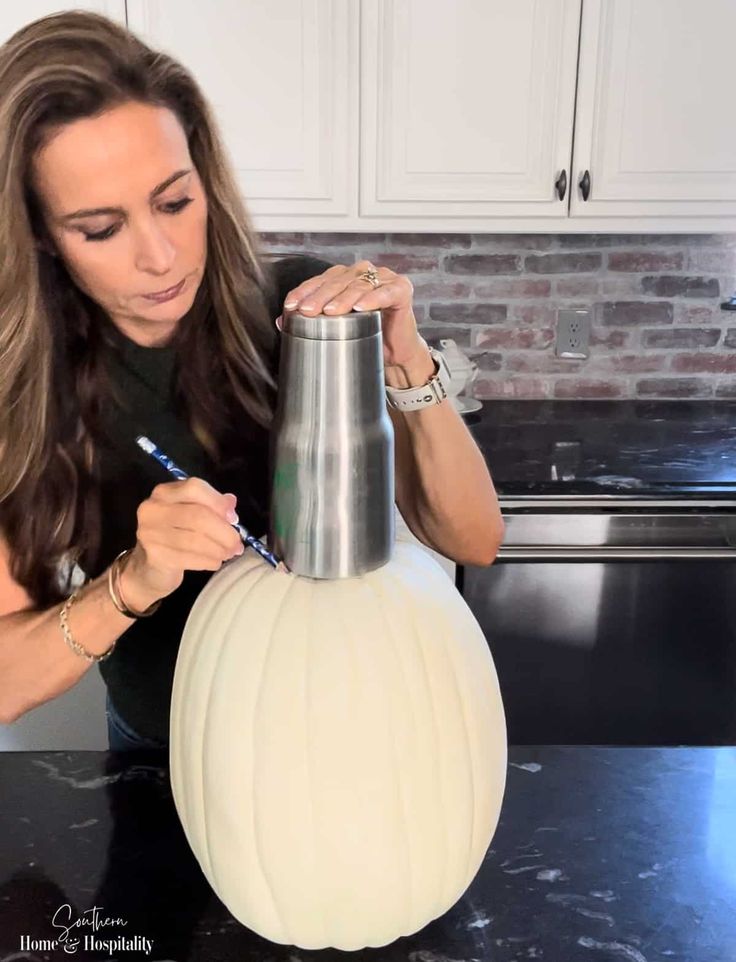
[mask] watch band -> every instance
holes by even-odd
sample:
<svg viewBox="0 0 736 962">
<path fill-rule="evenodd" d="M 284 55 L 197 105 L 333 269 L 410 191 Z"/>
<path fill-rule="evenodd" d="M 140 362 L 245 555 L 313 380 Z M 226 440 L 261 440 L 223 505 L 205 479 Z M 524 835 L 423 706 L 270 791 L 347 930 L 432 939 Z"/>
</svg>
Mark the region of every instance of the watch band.
<svg viewBox="0 0 736 962">
<path fill-rule="evenodd" d="M 450 372 L 442 355 L 430 346 L 429 352 L 435 364 L 435 374 L 431 376 L 425 385 L 403 389 L 399 389 L 388 386 L 385 387 L 387 399 L 391 406 L 400 411 L 415 411 L 432 405 L 441 403 L 448 395 L 448 389 L 450 378 Z"/>
</svg>

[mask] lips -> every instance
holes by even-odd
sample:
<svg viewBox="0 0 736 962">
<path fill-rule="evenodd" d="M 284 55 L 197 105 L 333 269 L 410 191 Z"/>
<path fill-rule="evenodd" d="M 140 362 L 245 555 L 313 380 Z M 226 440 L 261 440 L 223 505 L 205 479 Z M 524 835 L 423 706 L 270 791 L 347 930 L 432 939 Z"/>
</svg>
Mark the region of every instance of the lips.
<svg viewBox="0 0 736 962">
<path fill-rule="evenodd" d="M 155 297 L 158 298 L 175 294 L 180 289 L 183 284 L 185 279 L 184 279 L 174 286 L 169 288 L 162 291 L 149 293 L 142 296 L 151 298 Z"/>
</svg>

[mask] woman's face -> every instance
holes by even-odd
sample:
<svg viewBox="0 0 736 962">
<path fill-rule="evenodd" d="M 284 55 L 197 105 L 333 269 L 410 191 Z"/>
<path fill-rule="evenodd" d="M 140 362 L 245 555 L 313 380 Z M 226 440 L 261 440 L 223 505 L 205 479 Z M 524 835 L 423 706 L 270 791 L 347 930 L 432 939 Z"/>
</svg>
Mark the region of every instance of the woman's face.
<svg viewBox="0 0 736 962">
<path fill-rule="evenodd" d="M 33 180 L 44 210 L 45 221 L 56 250 L 76 284 L 105 310 L 113 322 L 130 338 L 144 346 L 161 346 L 170 339 L 180 318 L 190 309 L 204 273 L 207 251 L 207 204 L 203 186 L 191 160 L 184 131 L 174 113 L 164 108 L 129 102 L 96 118 L 76 121 L 63 127 L 33 160 Z M 165 290 L 186 279 L 181 293 L 172 300 L 156 303 L 143 295 Z M 100 208 L 118 208 L 112 211 L 70 217 L 75 212 Z M 180 172 L 186 171 L 153 197 L 151 192 Z"/>
</svg>

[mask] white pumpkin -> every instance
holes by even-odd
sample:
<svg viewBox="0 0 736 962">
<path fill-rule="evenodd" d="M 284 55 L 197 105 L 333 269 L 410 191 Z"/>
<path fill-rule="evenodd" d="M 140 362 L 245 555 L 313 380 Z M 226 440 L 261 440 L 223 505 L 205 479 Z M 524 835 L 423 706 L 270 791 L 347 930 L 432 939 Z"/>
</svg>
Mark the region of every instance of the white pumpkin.
<svg viewBox="0 0 736 962">
<path fill-rule="evenodd" d="M 452 907 L 467 889 L 483 861 L 498 822 L 505 785 L 507 758 L 505 717 L 494 664 L 484 634 L 461 596 L 437 562 L 416 545 L 396 542 L 392 559 L 385 566 L 354 579 L 315 580 L 277 572 L 250 550 L 212 577 L 195 602 L 183 633 L 173 684 L 170 730 L 170 772 L 175 805 L 189 843 L 212 888 L 236 919 L 270 941 L 310 949 L 379 947 L 417 931 Z"/>
</svg>

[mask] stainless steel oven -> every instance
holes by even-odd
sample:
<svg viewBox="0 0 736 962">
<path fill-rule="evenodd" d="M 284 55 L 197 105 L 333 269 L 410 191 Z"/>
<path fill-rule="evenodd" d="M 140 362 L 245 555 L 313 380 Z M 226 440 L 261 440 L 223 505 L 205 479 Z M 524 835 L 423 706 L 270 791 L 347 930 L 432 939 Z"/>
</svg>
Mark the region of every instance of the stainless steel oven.
<svg viewBox="0 0 736 962">
<path fill-rule="evenodd" d="M 675 493 L 537 494 L 500 497 L 507 533 L 497 561 L 489 568 L 465 567 L 458 572 L 458 585 L 484 629 L 498 670 L 506 710 L 510 743 L 654 745 L 736 744 L 736 491 L 732 485 L 699 483 L 691 488 L 680 482 Z"/>
</svg>

